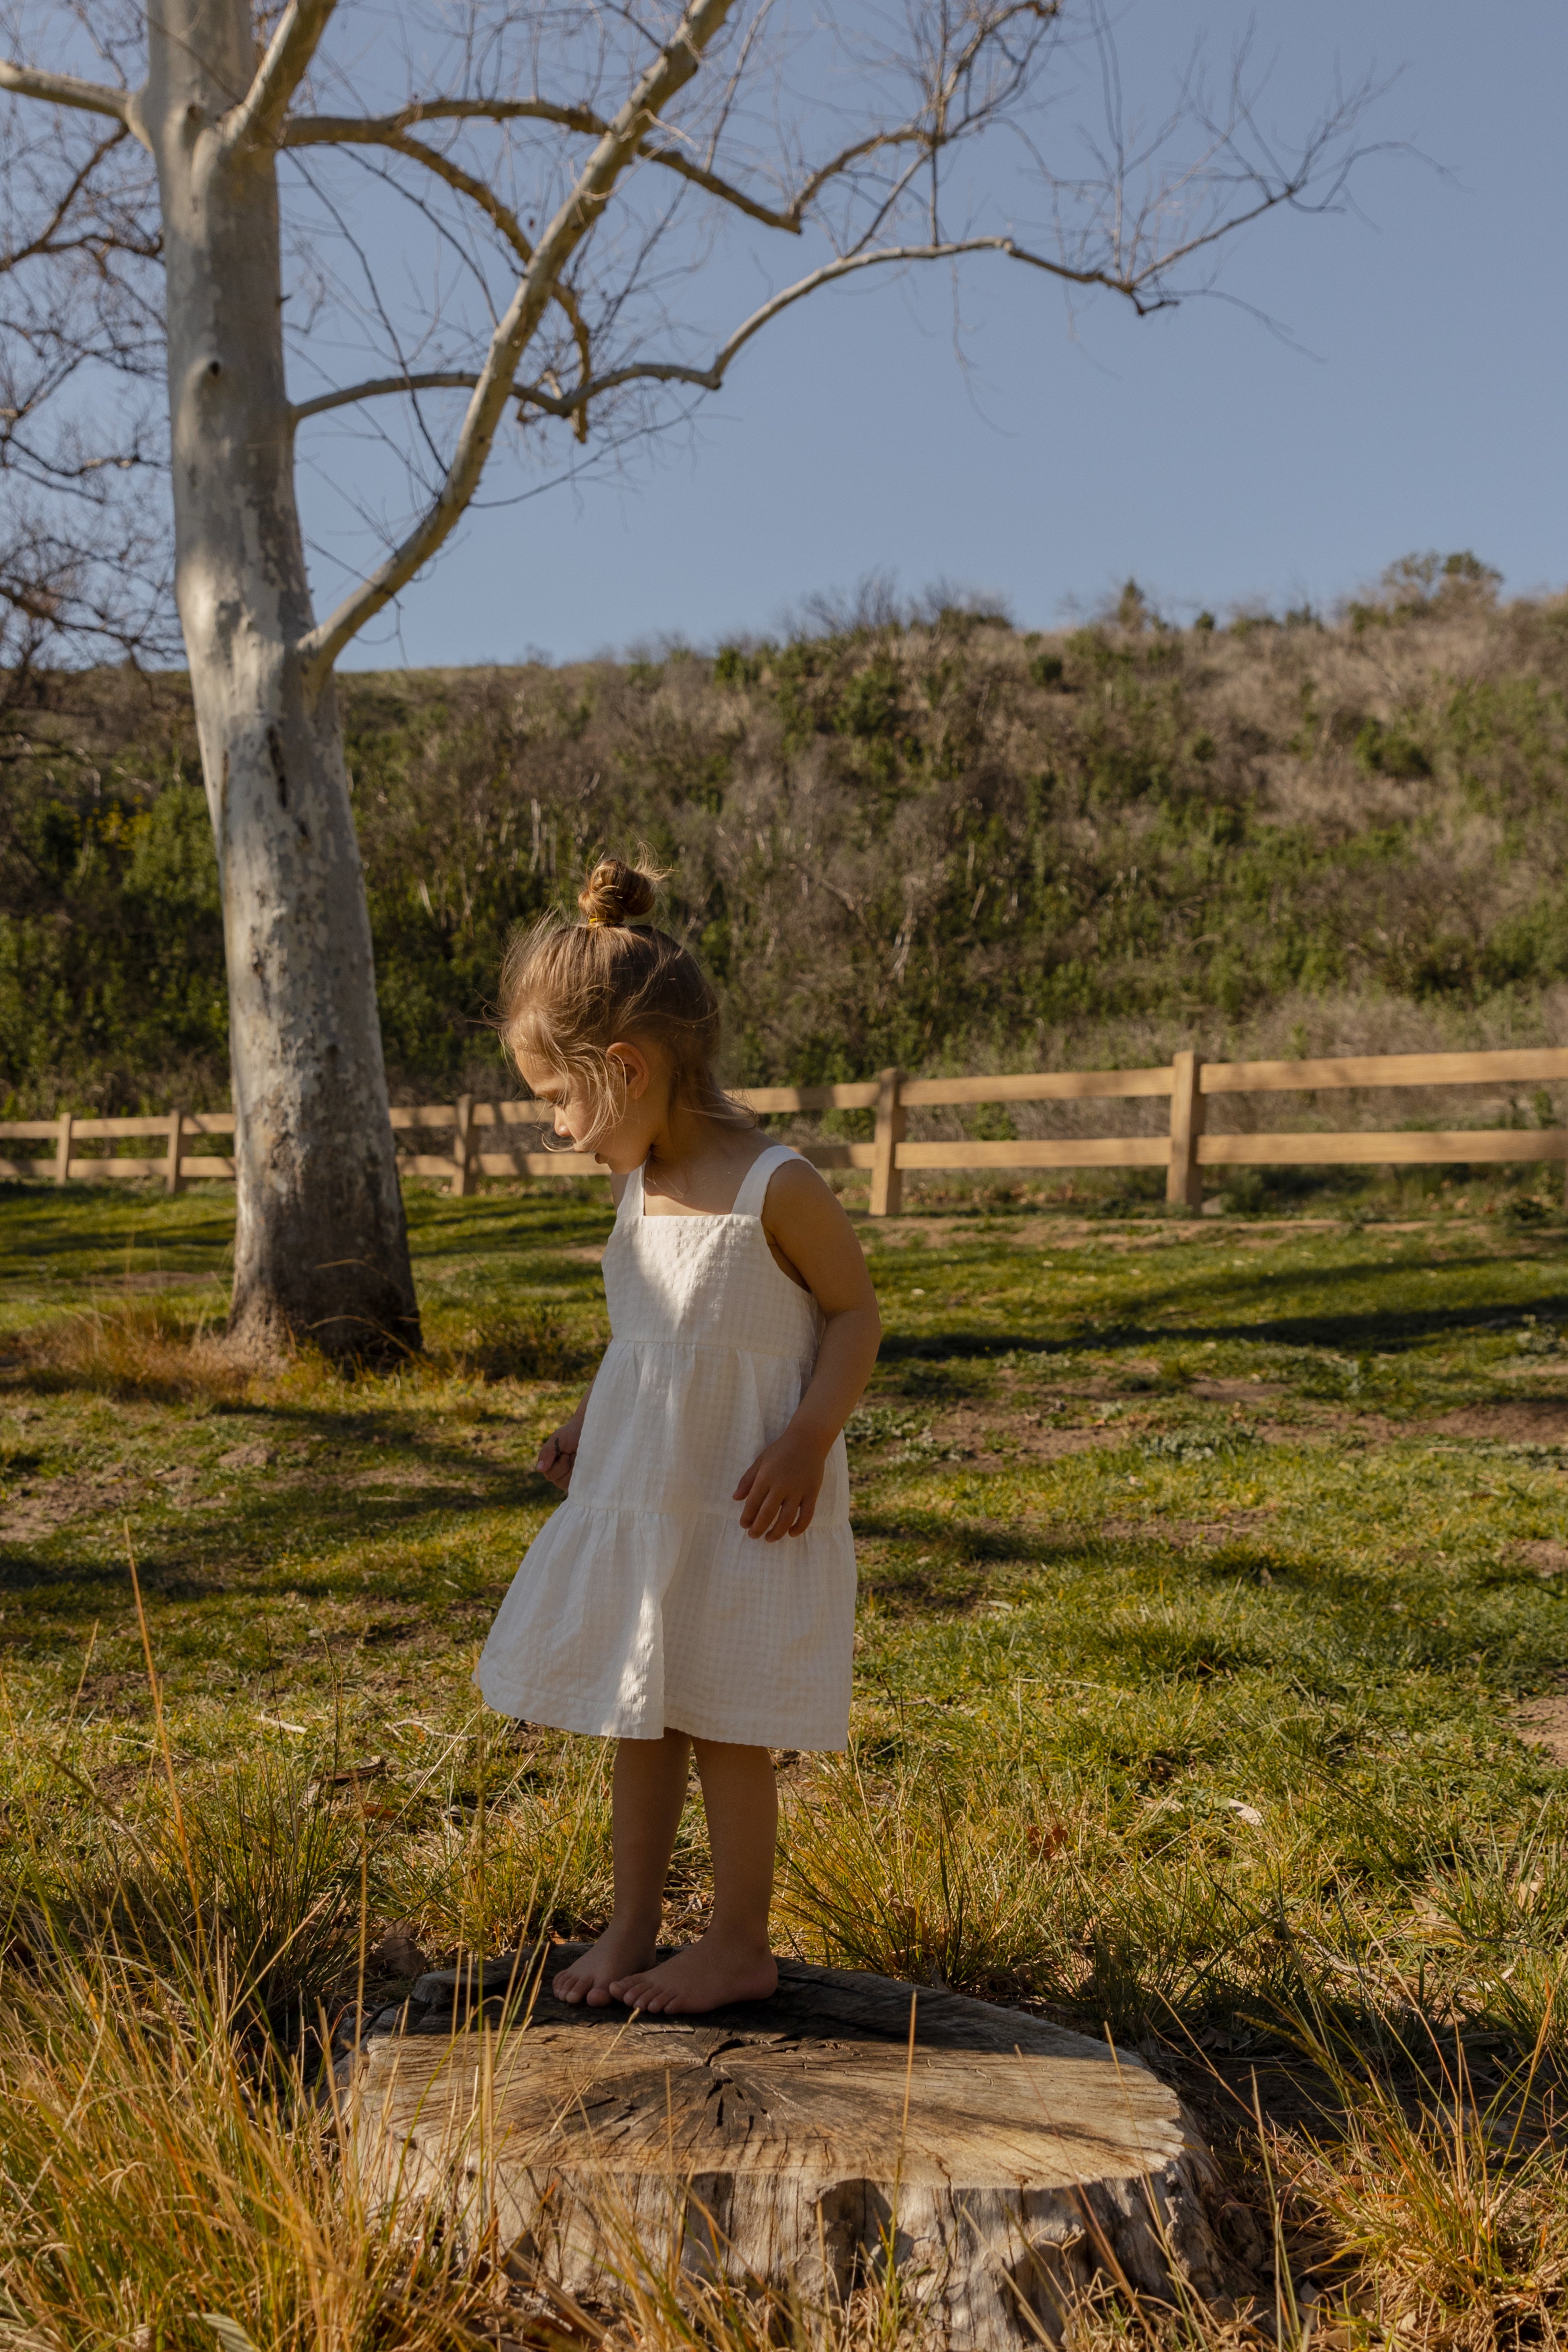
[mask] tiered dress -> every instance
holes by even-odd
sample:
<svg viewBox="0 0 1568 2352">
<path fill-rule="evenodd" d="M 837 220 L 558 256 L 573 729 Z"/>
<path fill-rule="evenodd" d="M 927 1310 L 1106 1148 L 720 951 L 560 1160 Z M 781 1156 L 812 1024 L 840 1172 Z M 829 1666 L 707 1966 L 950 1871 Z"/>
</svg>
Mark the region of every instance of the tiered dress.
<svg viewBox="0 0 1568 2352">
<path fill-rule="evenodd" d="M 602 1265 L 612 1336 L 593 1384 L 569 1494 L 531 1545 L 501 1605 L 474 1676 L 487 1704 L 507 1715 L 580 1733 L 656 1739 L 668 1727 L 715 1740 L 812 1749 L 843 1748 L 847 1739 L 856 1577 L 843 1438 L 834 1441 L 811 1525 L 803 1535 L 767 1543 L 745 1533 L 733 1491 L 748 1464 L 786 1428 L 812 1374 L 825 1323 L 813 1298 L 774 1261 L 760 1221 L 768 1181 L 792 1152 L 774 1146 L 755 1160 L 728 1214 L 645 1216 L 641 1170 L 627 1183 Z"/>
</svg>

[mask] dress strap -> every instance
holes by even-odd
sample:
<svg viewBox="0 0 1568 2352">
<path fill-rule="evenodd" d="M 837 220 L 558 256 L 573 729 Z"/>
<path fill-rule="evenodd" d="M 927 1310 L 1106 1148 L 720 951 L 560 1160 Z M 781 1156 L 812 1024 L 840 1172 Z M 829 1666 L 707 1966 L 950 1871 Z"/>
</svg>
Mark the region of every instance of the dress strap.
<svg viewBox="0 0 1568 2352">
<path fill-rule="evenodd" d="M 748 1170 L 737 1196 L 731 1213 L 735 1215 L 760 1218 L 769 1181 L 777 1168 L 800 1156 L 788 1145 L 776 1145 L 766 1150 Z"/>
</svg>

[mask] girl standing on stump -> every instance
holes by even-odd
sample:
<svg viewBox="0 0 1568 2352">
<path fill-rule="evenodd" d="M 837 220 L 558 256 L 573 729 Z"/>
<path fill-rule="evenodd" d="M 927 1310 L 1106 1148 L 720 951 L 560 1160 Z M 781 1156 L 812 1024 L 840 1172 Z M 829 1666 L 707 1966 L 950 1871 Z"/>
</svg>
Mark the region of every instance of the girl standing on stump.
<svg viewBox="0 0 1568 2352">
<path fill-rule="evenodd" d="M 861 1248 L 831 1189 L 793 1150 L 762 1142 L 712 1076 L 720 1023 L 714 992 L 687 951 L 648 922 L 656 878 L 612 859 L 597 866 L 580 898 L 580 924 L 549 919 L 514 943 L 502 975 L 502 1034 L 527 1084 L 554 1109 L 555 1130 L 610 1169 L 618 1213 L 602 1264 L 613 1336 L 585 1398 L 542 1447 L 538 1469 L 569 1496 L 531 1545 L 485 1644 L 475 1680 L 499 1712 L 576 1732 L 613 1737 L 614 1913 L 604 1935 L 553 1983 L 563 2000 L 686 2013 L 770 1995 L 778 1979 L 768 1934 L 778 1815 L 770 1748 L 841 1749 L 847 1741 L 855 1579 L 842 1429 L 876 1359 L 881 1322 Z M 654 1966 L 665 1879 L 695 1748 L 715 1873 L 712 1920 L 697 1942 Z"/>
</svg>

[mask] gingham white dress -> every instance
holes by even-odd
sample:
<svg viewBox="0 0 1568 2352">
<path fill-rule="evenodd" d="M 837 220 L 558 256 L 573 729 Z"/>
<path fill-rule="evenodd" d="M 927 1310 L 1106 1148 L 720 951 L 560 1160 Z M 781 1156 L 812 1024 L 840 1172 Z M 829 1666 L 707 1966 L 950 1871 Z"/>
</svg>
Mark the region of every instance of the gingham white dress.
<svg viewBox="0 0 1568 2352">
<path fill-rule="evenodd" d="M 645 1216 L 641 1171 L 628 1181 L 602 1265 L 612 1336 L 593 1385 L 569 1495 L 533 1542 L 500 1608 L 475 1672 L 484 1699 L 506 1715 L 581 1733 L 654 1738 L 669 1727 L 716 1740 L 813 1749 L 841 1749 L 847 1740 L 856 1575 L 843 1438 L 832 1445 L 814 1517 L 805 1535 L 768 1543 L 746 1535 L 732 1494 L 747 1465 L 787 1427 L 812 1373 L 824 1326 L 817 1303 L 772 1258 L 760 1219 L 769 1178 L 793 1153 L 774 1146 L 755 1160 L 728 1214 Z"/>
</svg>

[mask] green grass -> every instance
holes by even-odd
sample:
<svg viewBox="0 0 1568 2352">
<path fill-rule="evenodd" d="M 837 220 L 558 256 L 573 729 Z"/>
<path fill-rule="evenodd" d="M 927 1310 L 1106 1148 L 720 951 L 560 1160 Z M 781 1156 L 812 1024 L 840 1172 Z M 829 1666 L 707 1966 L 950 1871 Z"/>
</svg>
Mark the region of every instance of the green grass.
<svg viewBox="0 0 1568 2352">
<path fill-rule="evenodd" d="M 1381 1222 L 1117 1218 L 997 1203 L 862 1226 L 888 1328 L 881 1364 L 851 1433 L 861 1580 L 852 1748 L 846 1759 L 788 1759 L 779 1937 L 809 1957 L 951 1982 L 1144 2045 L 1197 2102 L 1230 2168 L 1239 2261 L 1284 2232 L 1358 2342 L 1402 2314 L 1434 2341 L 1490 2342 L 1558 2327 L 1568 2212 L 1552 2112 L 1568 2062 L 1560 1996 L 1568 1904 L 1568 1780 L 1518 1736 L 1511 1711 L 1568 1674 L 1568 1267 L 1563 1223 L 1435 1210 Z M 208 1944 L 228 1952 L 235 2016 L 282 2053 L 353 1999 L 366 1940 L 404 1920 L 430 1958 L 597 1924 L 608 1901 L 607 1818 L 600 1746 L 486 1717 L 468 1681 L 490 1615 L 554 1498 L 528 1466 L 606 1337 L 596 1259 L 609 1213 L 591 1185 L 409 1198 L 429 1353 L 394 1376 L 347 1377 L 308 1357 L 265 1382 L 234 1375 L 207 1339 L 221 1315 L 233 1207 L 223 1195 L 6 1189 L 0 1196 L 0 1628 L 9 1741 L 0 1853 L 16 1969 L 133 1949 L 188 2001 Z M 1419 2217 L 1498 2114 L 1524 2129 L 1529 2177 L 1492 2200 L 1493 2239 L 1460 2259 Z M 706 1854 L 695 1809 L 676 1856 L 676 1927 L 701 1915 Z M 362 1803 L 307 1801 L 323 1773 L 381 1759 Z M 131 1578 L 133 1558 L 162 1693 L 159 1730 Z M 34 2255 L 0 2280 L 31 2311 Z M 460 2288 L 433 2270 L 421 2289 L 444 2311 Z M 0 2209 L 21 2175 L 0 2159 Z"/>
</svg>

